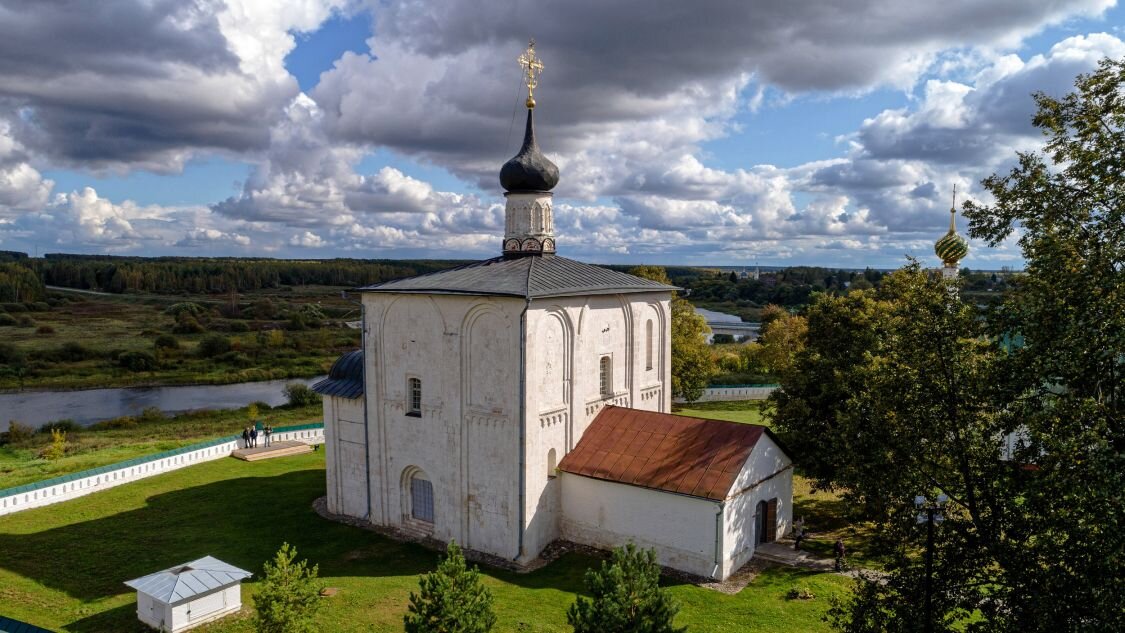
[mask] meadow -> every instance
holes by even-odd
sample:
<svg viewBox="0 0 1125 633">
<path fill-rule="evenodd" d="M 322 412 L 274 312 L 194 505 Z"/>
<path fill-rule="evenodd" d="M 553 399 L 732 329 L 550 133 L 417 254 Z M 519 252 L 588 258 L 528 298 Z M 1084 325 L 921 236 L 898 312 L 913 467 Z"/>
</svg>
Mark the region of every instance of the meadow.
<svg viewBox="0 0 1125 633">
<path fill-rule="evenodd" d="M 312 501 L 325 493 L 323 451 L 300 456 L 249 463 L 228 459 L 197 465 L 60 504 L 0 518 L 0 600 L 6 615 L 58 630 L 79 633 L 145 631 L 135 617 L 135 597 L 121 582 L 207 554 L 259 573 L 262 565 L 285 540 L 295 545 L 301 557 L 318 564 L 326 584 L 339 592 L 325 601 L 316 629 L 327 633 L 400 631 L 409 593 L 417 588 L 418 575 L 435 567 L 438 554 L 419 545 L 396 542 L 368 531 L 324 520 L 311 509 Z M 749 631 L 764 633 L 828 631 L 821 619 L 831 597 L 849 591 L 850 581 L 838 575 L 776 567 L 767 569 L 735 596 L 671 580 L 666 587 L 683 607 L 676 621 L 695 633 Z M 499 632 L 569 632 L 565 611 L 583 589 L 584 571 L 599 563 L 595 558 L 571 553 L 535 572 L 524 575 L 484 568 L 484 580 L 494 594 Z M 210 632 L 252 632 L 250 609 L 256 581 L 243 584 L 244 612 L 198 630 Z M 793 587 L 809 588 L 816 597 L 811 600 L 788 600 L 785 594 Z"/>
<path fill-rule="evenodd" d="M 339 287 L 306 286 L 241 295 L 115 295 L 53 290 L 44 302 L 0 304 L 0 389 L 70 389 L 181 384 L 217 384 L 314 376 L 325 372 L 340 353 L 359 346 L 359 331 L 345 326 L 345 321 L 358 319 L 358 307 L 339 298 Z"/>
</svg>

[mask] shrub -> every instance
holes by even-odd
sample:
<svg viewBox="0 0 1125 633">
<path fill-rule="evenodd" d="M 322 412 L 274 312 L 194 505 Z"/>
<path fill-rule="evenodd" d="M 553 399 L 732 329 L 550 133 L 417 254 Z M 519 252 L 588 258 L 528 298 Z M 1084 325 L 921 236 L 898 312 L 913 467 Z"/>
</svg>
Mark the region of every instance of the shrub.
<svg viewBox="0 0 1125 633">
<path fill-rule="evenodd" d="M 17 320 L 20 327 L 34 327 L 37 323 L 29 316 L 25 315 L 21 315 Z"/>
<path fill-rule="evenodd" d="M 153 371 L 158 368 L 158 364 L 154 356 L 148 352 L 140 351 L 123 352 L 118 356 L 117 361 L 120 366 L 130 371 L 134 372 Z"/>
<path fill-rule="evenodd" d="M 313 617 L 321 605 L 320 593 L 324 587 L 318 578 L 318 565 L 309 568 L 306 560 L 294 563 L 297 551 L 287 543 L 283 543 L 273 560 L 265 562 L 263 579 L 253 597 L 254 606 L 257 612 L 255 630 L 261 633 L 312 633 L 316 630 L 313 623 Z"/>
<path fill-rule="evenodd" d="M 164 411 L 154 405 L 143 409 L 139 417 L 138 422 L 143 423 L 156 423 L 166 421 L 168 418 Z"/>
<path fill-rule="evenodd" d="M 74 341 L 65 343 L 55 351 L 54 356 L 60 360 L 64 361 L 75 362 L 85 360 L 93 356 L 93 352 L 80 343 Z"/>
<path fill-rule="evenodd" d="M 183 312 L 176 317 L 176 323 L 171 330 L 175 333 L 186 334 L 196 334 L 205 332 L 206 328 L 198 321 L 196 317 L 189 313 Z"/>
<path fill-rule="evenodd" d="M 301 383 L 288 383 L 283 390 L 287 400 L 289 407 L 301 407 L 316 404 L 321 402 L 321 396 L 315 392 L 306 385 Z"/>
<path fill-rule="evenodd" d="M 265 402 L 261 401 L 253 401 L 249 406 L 255 407 L 260 411 L 267 411 L 273 408 L 272 406 Z"/>
<path fill-rule="evenodd" d="M 30 310 L 40 312 L 45 312 L 49 311 L 51 307 L 49 303 L 44 301 L 38 301 L 26 305 Z"/>
<path fill-rule="evenodd" d="M 198 353 L 201 357 L 208 358 L 213 358 L 231 351 L 231 345 L 229 339 L 224 336 L 217 334 L 212 334 L 203 338 L 200 342 L 198 349 Z"/>
<path fill-rule="evenodd" d="M 164 313 L 177 317 L 186 314 L 193 317 L 198 317 L 207 313 L 207 309 L 198 303 L 190 302 L 181 302 L 171 305 L 165 309 Z"/>
<path fill-rule="evenodd" d="M 241 333 L 250 332 L 250 327 L 246 322 L 242 321 L 228 321 L 228 329 L 232 332 Z"/>
<path fill-rule="evenodd" d="M 58 429 L 51 429 L 50 433 L 52 438 L 50 443 L 40 451 L 39 456 L 50 461 L 54 461 L 64 456 L 67 447 L 66 436 L 66 432 Z"/>
<path fill-rule="evenodd" d="M 461 633 L 487 633 L 495 625 L 496 617 L 492 608 L 493 598 L 488 588 L 481 582 L 477 568 L 469 569 L 458 545 L 451 541 L 448 546 L 446 555 L 436 570 L 421 577 L 419 581 L 420 589 L 418 595 L 411 591 L 408 612 L 404 617 L 405 633 L 438 633 L 448 631 L 457 631 Z"/>
<path fill-rule="evenodd" d="M 123 429 L 133 428 L 137 426 L 137 420 L 131 416 L 122 416 L 93 424 L 88 428 L 95 430 L 100 430 Z"/>
<path fill-rule="evenodd" d="M 236 351 L 229 351 L 215 358 L 216 361 L 232 365 L 238 367 L 243 368 L 251 366 L 253 362 L 247 355 Z"/>
<path fill-rule="evenodd" d="M 786 599 L 791 600 L 811 600 L 815 598 L 815 594 L 807 587 L 793 586 L 795 587 L 790 588 L 786 594 Z"/>
<path fill-rule="evenodd" d="M 0 326 L 14 326 L 18 324 L 17 319 L 5 312 L 0 312 Z"/>
<path fill-rule="evenodd" d="M 180 348 L 180 344 L 177 338 L 169 334 L 160 334 L 154 341 L 154 348 L 158 350 L 163 349 L 173 350 Z"/>
<path fill-rule="evenodd" d="M 31 440 L 34 432 L 31 426 L 20 423 L 15 420 L 10 421 L 8 430 L 5 434 L 7 443 L 14 445 L 18 445 L 25 444 Z"/>
<path fill-rule="evenodd" d="M 19 366 L 25 363 L 26 358 L 24 352 L 11 343 L 0 343 L 0 364 L 14 366 Z"/>
<path fill-rule="evenodd" d="M 640 550 L 630 542 L 625 548 L 614 548 L 610 563 L 603 561 L 600 570 L 588 570 L 585 577 L 585 584 L 592 598 L 578 597 L 567 613 L 567 620 L 577 633 L 682 633 L 687 627 L 676 628 L 671 625 L 679 607 L 669 595 L 659 587 L 660 568 L 657 564 L 654 550 Z"/>
<path fill-rule="evenodd" d="M 6 312 L 11 313 L 15 313 L 26 312 L 27 310 L 26 306 L 21 303 L 11 302 L 1 303 L 0 306 Z"/>
<path fill-rule="evenodd" d="M 36 333 L 40 335 L 52 335 L 56 333 L 55 329 L 51 326 L 47 325 L 42 325 L 37 328 Z"/>
<path fill-rule="evenodd" d="M 73 419 L 61 419 L 47 422 L 40 426 L 36 432 L 40 434 L 45 434 L 56 430 L 69 433 L 79 432 L 82 427 L 77 424 Z"/>
</svg>

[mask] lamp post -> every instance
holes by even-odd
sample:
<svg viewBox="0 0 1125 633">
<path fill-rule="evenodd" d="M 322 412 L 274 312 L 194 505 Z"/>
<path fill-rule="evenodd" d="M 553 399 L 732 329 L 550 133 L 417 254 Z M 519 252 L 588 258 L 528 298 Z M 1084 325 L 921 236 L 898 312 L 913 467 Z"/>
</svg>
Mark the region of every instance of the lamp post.
<svg viewBox="0 0 1125 633">
<path fill-rule="evenodd" d="M 933 633 L 932 585 L 934 526 L 941 523 L 944 519 L 942 510 L 948 501 L 948 495 L 940 494 L 932 502 L 922 495 L 915 496 L 914 504 L 918 512 L 916 519 L 917 524 L 927 524 L 927 533 L 925 563 L 925 594 L 924 617 L 924 633 Z"/>
</svg>

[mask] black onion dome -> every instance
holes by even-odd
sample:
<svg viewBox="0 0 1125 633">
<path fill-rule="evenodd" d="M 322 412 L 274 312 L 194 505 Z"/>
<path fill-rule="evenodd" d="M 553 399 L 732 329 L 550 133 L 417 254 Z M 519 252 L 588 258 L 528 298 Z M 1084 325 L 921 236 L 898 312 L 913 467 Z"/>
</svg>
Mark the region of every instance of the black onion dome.
<svg viewBox="0 0 1125 633">
<path fill-rule="evenodd" d="M 533 191 L 549 191 L 558 184 L 559 174 L 558 167 L 543 155 L 536 142 L 533 123 L 533 110 L 529 109 L 527 119 L 524 141 L 519 153 L 503 165 L 500 172 L 500 183 L 507 192 Z"/>
<path fill-rule="evenodd" d="M 312 390 L 322 395 L 342 397 L 352 399 L 362 396 L 364 391 L 363 370 L 363 363 L 364 355 L 362 350 L 355 350 L 344 354 L 332 365 L 327 378 L 316 383 L 311 386 Z"/>
</svg>

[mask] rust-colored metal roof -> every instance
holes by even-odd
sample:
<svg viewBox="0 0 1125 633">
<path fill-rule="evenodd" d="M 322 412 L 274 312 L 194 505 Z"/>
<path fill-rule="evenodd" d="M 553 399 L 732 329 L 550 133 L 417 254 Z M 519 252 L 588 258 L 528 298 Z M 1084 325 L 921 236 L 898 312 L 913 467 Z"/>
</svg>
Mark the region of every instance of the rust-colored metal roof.
<svg viewBox="0 0 1125 633">
<path fill-rule="evenodd" d="M 586 430 L 576 447 L 564 457 L 558 467 L 563 471 L 578 475 L 715 500 L 725 499 L 752 450 L 762 435 L 769 432 L 764 426 L 698 418 L 612 406 L 606 406 Z"/>
</svg>

